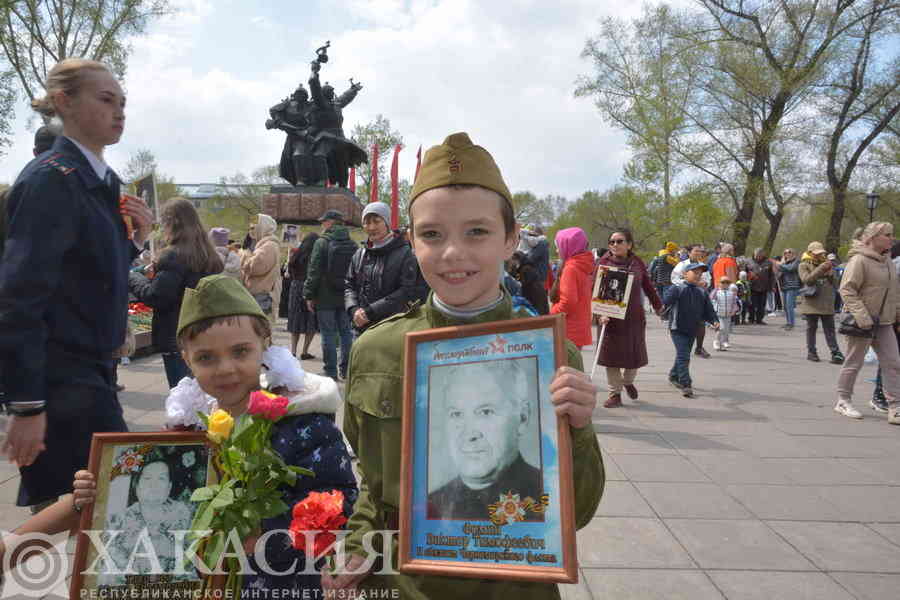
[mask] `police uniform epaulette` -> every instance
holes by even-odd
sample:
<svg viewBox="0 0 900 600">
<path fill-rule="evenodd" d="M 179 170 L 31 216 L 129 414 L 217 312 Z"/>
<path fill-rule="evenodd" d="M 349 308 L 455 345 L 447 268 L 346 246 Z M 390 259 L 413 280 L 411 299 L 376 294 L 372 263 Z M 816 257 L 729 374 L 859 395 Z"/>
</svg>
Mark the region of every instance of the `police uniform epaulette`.
<svg viewBox="0 0 900 600">
<path fill-rule="evenodd" d="M 410 304 L 408 310 L 404 312 L 394 314 L 370 326 L 366 331 L 374 330 L 376 328 L 386 323 L 396 321 L 404 318 L 419 310 L 422 305 L 422 301 L 418 300 Z"/>
<path fill-rule="evenodd" d="M 55 168 L 60 171 L 64 175 L 68 175 L 77 169 L 73 167 L 62 164 L 57 160 L 64 155 L 60 153 L 56 153 L 41 161 L 41 164 L 49 165 Z"/>
</svg>

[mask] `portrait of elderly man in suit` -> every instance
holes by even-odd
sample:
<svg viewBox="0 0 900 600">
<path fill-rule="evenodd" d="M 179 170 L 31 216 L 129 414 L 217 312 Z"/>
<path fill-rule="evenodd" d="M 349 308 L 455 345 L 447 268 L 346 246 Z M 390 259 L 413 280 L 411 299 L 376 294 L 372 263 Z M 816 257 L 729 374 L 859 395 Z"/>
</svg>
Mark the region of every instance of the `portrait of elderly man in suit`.
<svg viewBox="0 0 900 600">
<path fill-rule="evenodd" d="M 427 519 L 489 520 L 489 505 L 497 502 L 501 494 L 511 493 L 537 500 L 541 497 L 543 483 L 541 469 L 525 460 L 523 452 L 540 465 L 539 419 L 537 401 L 537 358 L 526 357 L 432 368 L 429 429 L 430 441 L 429 477 Z M 525 520 L 543 520 L 543 514 L 529 513 Z M 456 476 L 446 482 L 447 474 L 454 472 Z"/>
</svg>

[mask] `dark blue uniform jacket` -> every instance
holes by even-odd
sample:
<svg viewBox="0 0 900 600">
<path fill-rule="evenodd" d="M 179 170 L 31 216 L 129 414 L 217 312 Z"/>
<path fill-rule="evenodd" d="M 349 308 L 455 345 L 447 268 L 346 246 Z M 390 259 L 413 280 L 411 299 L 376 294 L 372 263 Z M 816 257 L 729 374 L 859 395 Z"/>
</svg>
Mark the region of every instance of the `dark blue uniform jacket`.
<svg viewBox="0 0 900 600">
<path fill-rule="evenodd" d="M 28 163 L 11 189 L 7 206 L 8 233 L 0 268 L 0 372 L 7 401 L 52 401 L 46 388 L 62 382 L 108 387 L 107 373 L 113 351 L 123 343 L 126 329 L 129 267 L 138 251 L 128 236 L 119 209 L 120 182 L 114 174 L 111 186 L 99 179 L 84 155 L 71 141 L 60 135 L 51 149 Z"/>
</svg>

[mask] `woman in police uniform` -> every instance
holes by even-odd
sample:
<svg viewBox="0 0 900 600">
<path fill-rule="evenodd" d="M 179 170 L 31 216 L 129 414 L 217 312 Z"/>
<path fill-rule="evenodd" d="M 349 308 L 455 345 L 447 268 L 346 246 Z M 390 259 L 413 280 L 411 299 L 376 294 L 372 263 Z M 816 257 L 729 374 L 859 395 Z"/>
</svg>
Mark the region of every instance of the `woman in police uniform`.
<svg viewBox="0 0 900 600">
<path fill-rule="evenodd" d="M 50 71 L 45 87 L 48 95 L 31 103 L 39 114 L 61 118 L 63 131 L 50 150 L 39 155 L 22 171 L 11 189 L 7 206 L 8 234 L 0 270 L 0 369 L 7 411 L 11 416 L 2 452 L 20 467 L 21 481 L 17 505 L 40 505 L 70 490 L 75 471 L 86 466 L 93 432 L 127 430 L 114 389 L 112 352 L 122 344 L 125 337 L 128 269 L 152 228 L 152 214 L 144 202 L 131 198 L 120 207 L 120 180 L 103 160 L 104 147 L 118 142 L 124 130 L 124 93 L 110 71 L 102 63 L 81 59 L 65 59 Z M 123 218 L 128 216 L 134 229 L 131 233 Z"/>
</svg>

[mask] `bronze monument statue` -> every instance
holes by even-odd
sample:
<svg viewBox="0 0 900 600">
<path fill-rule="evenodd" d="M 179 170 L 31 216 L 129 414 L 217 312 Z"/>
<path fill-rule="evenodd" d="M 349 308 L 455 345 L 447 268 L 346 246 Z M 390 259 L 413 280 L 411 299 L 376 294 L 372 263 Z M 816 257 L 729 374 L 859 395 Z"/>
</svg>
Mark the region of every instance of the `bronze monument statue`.
<svg viewBox="0 0 900 600">
<path fill-rule="evenodd" d="M 347 187 L 349 169 L 367 161 L 366 152 L 344 136 L 342 109 L 354 100 L 362 85 L 350 79 L 350 86 L 341 96 L 335 97 L 334 88 L 327 83 L 323 86 L 318 79 L 321 65 L 328 62 L 327 51 L 330 42 L 316 50 L 316 58 L 311 64 L 311 75 L 309 79 L 309 92 L 300 84 L 290 97 L 270 108 L 270 118 L 266 122 L 266 129 L 279 129 L 288 133 L 282 153 L 279 168 L 279 175 L 293 185 L 320 186 L 326 184 L 342 187 Z"/>
</svg>

